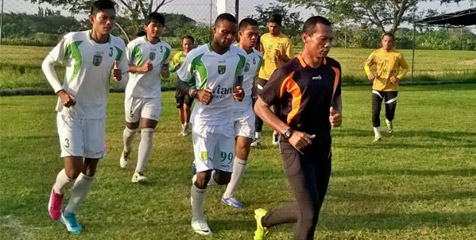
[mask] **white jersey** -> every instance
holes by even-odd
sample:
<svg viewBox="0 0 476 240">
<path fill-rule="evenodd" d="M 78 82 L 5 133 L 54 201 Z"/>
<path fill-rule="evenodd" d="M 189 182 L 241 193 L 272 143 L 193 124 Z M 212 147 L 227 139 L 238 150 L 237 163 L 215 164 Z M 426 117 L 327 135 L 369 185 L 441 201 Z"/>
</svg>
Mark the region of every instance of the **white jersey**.
<svg viewBox="0 0 476 240">
<path fill-rule="evenodd" d="M 99 119 L 105 117 L 105 112 L 109 90 L 109 84 L 112 70 L 115 61 L 119 61 L 119 66 L 123 72 L 129 71 L 127 61 L 124 55 L 125 45 L 123 40 L 110 34 L 107 43 L 96 43 L 91 37 L 91 31 L 84 31 L 80 32 L 73 32 L 66 34 L 56 47 L 54 47 L 47 57 L 52 59 L 56 62 L 66 66 L 66 71 L 62 88 L 74 96 L 76 101 L 74 106 L 67 108 L 63 106 L 59 99 L 56 110 L 67 116 L 91 119 Z M 56 92 L 62 89 L 58 80 L 45 72 L 48 80 Z M 122 74 L 122 81 L 128 81 Z"/>
<path fill-rule="evenodd" d="M 236 102 L 236 111 L 244 111 L 248 109 L 252 104 L 252 90 L 254 83 L 255 78 L 257 75 L 263 60 L 262 53 L 253 48 L 251 52 L 246 55 L 246 61 L 245 66 L 243 72 L 243 83 L 242 87 L 245 93 L 245 96 L 242 102 Z"/>
<path fill-rule="evenodd" d="M 189 52 L 183 65 L 177 72 L 179 79 L 186 82 L 191 86 L 201 90 L 208 88 L 213 89 L 213 100 L 207 105 L 197 101 L 194 107 L 191 118 L 193 124 L 204 123 L 211 125 L 217 125 L 233 121 L 233 112 L 236 103 L 232 96 L 235 83 L 238 78 L 242 78 L 243 70 L 246 59 L 246 52 L 238 47 L 230 46 L 229 50 L 221 55 L 212 50 L 210 44 L 205 44 Z"/>
<path fill-rule="evenodd" d="M 126 53 L 127 58 L 130 65 L 140 66 L 144 63 L 150 60 L 153 66 L 152 71 L 145 73 L 129 73 L 129 81 L 126 88 L 126 98 L 130 96 L 136 97 L 155 98 L 161 98 L 161 72 L 163 65 L 168 65 L 170 60 L 171 51 L 171 47 L 167 42 L 160 40 L 155 44 L 153 44 L 148 41 L 146 36 L 139 37 L 130 42 L 127 46 Z"/>
</svg>

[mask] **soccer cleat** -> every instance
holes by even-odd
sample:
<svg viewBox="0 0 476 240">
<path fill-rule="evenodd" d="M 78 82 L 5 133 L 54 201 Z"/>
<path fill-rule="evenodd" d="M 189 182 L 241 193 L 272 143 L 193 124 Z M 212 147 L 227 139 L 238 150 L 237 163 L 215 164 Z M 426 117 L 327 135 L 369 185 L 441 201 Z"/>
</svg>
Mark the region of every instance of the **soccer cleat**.
<svg viewBox="0 0 476 240">
<path fill-rule="evenodd" d="M 257 147 L 261 146 L 261 138 L 255 138 L 252 142 L 250 146 L 253 147 Z"/>
<path fill-rule="evenodd" d="M 132 183 L 139 183 L 147 181 L 147 179 L 142 172 L 135 172 L 133 175 L 133 176 L 131 180 Z"/>
<path fill-rule="evenodd" d="M 279 135 L 275 130 L 273 133 L 272 140 L 272 144 L 274 145 L 278 145 L 279 143 Z"/>
<path fill-rule="evenodd" d="M 255 210 L 255 214 L 254 218 L 256 219 L 257 228 L 255 232 L 254 239 L 255 240 L 264 240 L 267 234 L 268 233 L 267 228 L 262 226 L 262 219 L 267 213 L 268 212 L 264 209 L 260 208 Z"/>
<path fill-rule="evenodd" d="M 225 198 L 222 197 L 221 201 L 225 204 L 232 207 L 237 208 L 243 208 L 243 204 L 236 199 L 235 197 Z"/>
<path fill-rule="evenodd" d="M 128 163 L 129 153 L 126 153 L 124 150 L 121 155 L 120 162 L 120 167 L 122 168 L 126 168 L 126 167 Z"/>
<path fill-rule="evenodd" d="M 393 125 L 392 121 L 390 121 L 386 119 L 386 123 L 389 135 L 390 134 L 394 133 L 393 132 Z"/>
<path fill-rule="evenodd" d="M 71 213 L 66 215 L 62 214 L 61 215 L 60 221 L 65 225 L 68 231 L 68 232 L 75 233 L 80 233 L 82 230 L 82 228 L 77 221 L 74 213 Z"/>
<path fill-rule="evenodd" d="M 51 192 L 48 205 L 48 209 L 50 217 L 54 220 L 58 220 L 60 218 L 61 214 L 63 195 L 55 193 L 54 189 L 52 189 Z"/>
<path fill-rule="evenodd" d="M 211 230 L 208 225 L 205 219 L 203 218 L 191 222 L 191 225 L 193 229 L 197 234 L 202 235 L 209 235 L 212 233 Z"/>
</svg>

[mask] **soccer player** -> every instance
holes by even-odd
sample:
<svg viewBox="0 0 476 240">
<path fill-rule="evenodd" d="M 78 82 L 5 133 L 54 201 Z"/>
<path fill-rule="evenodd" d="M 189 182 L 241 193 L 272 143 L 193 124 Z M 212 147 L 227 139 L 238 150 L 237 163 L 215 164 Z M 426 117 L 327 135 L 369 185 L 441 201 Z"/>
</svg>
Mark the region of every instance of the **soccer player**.
<svg viewBox="0 0 476 240">
<path fill-rule="evenodd" d="M 268 30 L 269 32 L 261 36 L 260 41 L 260 50 L 263 54 L 263 63 L 259 71 L 259 76 L 257 86 L 258 93 L 261 91 L 268 81 L 273 72 L 294 57 L 292 42 L 288 37 L 281 32 L 282 26 L 282 16 L 278 14 L 273 14 L 270 18 L 268 24 Z M 250 146 L 256 147 L 261 145 L 261 134 L 263 122 L 259 117 L 256 117 L 255 128 L 256 126 L 255 139 Z M 278 144 L 278 133 L 274 131 L 272 142 L 275 146 Z M 274 105 L 274 111 L 279 112 L 280 110 Z"/>
<path fill-rule="evenodd" d="M 232 45 L 238 28 L 236 19 L 231 14 L 223 13 L 218 16 L 213 27 L 213 38 L 212 42 L 201 46 L 191 51 L 187 56 L 183 66 L 178 70 L 179 86 L 182 91 L 187 93 L 193 98 L 198 99 L 192 112 L 191 118 L 192 128 L 192 136 L 194 152 L 194 163 L 197 171 L 192 180 L 191 194 L 192 216 L 191 225 L 194 231 L 201 235 L 210 235 L 211 231 L 204 216 L 203 207 L 208 181 L 221 185 L 228 183 L 233 169 L 234 151 L 234 109 L 235 101 L 241 101 L 245 95 L 241 86 L 243 79 L 242 74 L 246 59 L 246 51 Z"/>
<path fill-rule="evenodd" d="M 341 67 L 337 61 L 327 56 L 330 49 L 333 36 L 331 24 L 327 19 L 319 16 L 315 16 L 310 18 L 304 23 L 302 37 L 304 49 L 300 55 L 276 70 L 259 96 L 254 108 L 257 115 L 261 117 L 265 123 L 281 134 L 280 143 L 280 149 L 284 163 L 284 167 L 295 201 L 281 207 L 271 212 L 261 209 L 255 210 L 255 217 L 257 224 L 254 239 L 259 240 L 264 239 L 267 229 L 278 224 L 289 223 L 296 223 L 294 239 L 313 239 L 320 211 L 327 189 L 331 171 L 331 127 L 337 127 L 341 125 Z M 283 111 L 278 114 L 271 112 L 269 106 L 274 104 L 279 104 Z"/>
<path fill-rule="evenodd" d="M 385 100 L 385 112 L 387 129 L 389 134 L 393 133 L 393 121 L 395 114 L 398 92 L 398 86 L 400 81 L 408 71 L 408 66 L 402 54 L 394 48 L 395 46 L 393 33 L 384 33 L 381 38 L 382 48 L 373 51 L 365 62 L 364 67 L 365 72 L 372 84 L 372 119 L 374 134 L 374 138 L 373 142 L 377 142 L 381 140 L 380 123 L 380 113 L 382 101 Z M 375 72 L 370 68 L 375 65 Z"/>
<path fill-rule="evenodd" d="M 185 136 L 188 135 L 189 124 L 189 120 L 191 112 L 191 107 L 193 102 L 193 98 L 188 95 L 181 92 L 177 86 L 177 88 L 175 97 L 176 101 L 176 106 L 179 112 L 179 119 L 181 123 L 182 129 L 179 135 Z M 175 54 L 170 65 L 170 72 L 175 72 L 179 68 L 180 68 L 182 64 L 185 60 L 186 56 L 194 47 L 194 38 L 188 35 L 183 37 L 182 42 L 182 51 Z M 178 78 L 177 81 L 181 81 Z"/>
<path fill-rule="evenodd" d="M 252 141 L 254 133 L 255 115 L 252 107 L 255 96 L 255 90 L 254 81 L 262 61 L 262 54 L 254 48 L 258 37 L 258 25 L 257 21 L 250 18 L 245 18 L 240 22 L 238 34 L 240 38 L 239 46 L 247 53 L 246 58 L 246 63 L 244 69 L 243 89 L 245 93 L 244 101 L 236 103 L 235 116 L 235 133 L 236 137 L 235 156 L 231 178 L 223 195 L 222 200 L 223 203 L 236 208 L 242 208 L 244 205 L 233 196 L 235 190 L 242 179 L 246 170 L 248 157 L 250 150 L 250 145 Z"/>
<path fill-rule="evenodd" d="M 153 145 L 153 140 L 154 130 L 158 122 L 161 110 L 161 76 L 165 78 L 169 78 L 169 64 L 171 48 L 169 44 L 160 38 L 164 25 L 164 16 L 155 12 L 147 15 L 144 30 L 147 32 L 145 36 L 136 38 L 127 45 L 126 54 L 129 63 L 130 79 L 127 85 L 125 93 L 125 114 L 126 126 L 123 132 L 123 136 L 124 148 L 120 160 L 120 166 L 124 169 L 127 165 L 132 146 L 132 141 L 140 126 L 141 126 L 141 138 L 138 150 L 138 158 L 136 168 L 131 181 L 134 183 L 147 181 L 143 171 Z"/>
<path fill-rule="evenodd" d="M 64 167 L 57 176 L 51 191 L 48 207 L 50 217 L 54 220 L 60 219 L 69 232 L 76 233 L 82 232 L 82 228 L 76 219 L 75 214 L 81 201 L 85 199 L 92 185 L 98 162 L 105 154 L 105 114 L 109 89 L 109 82 L 111 74 L 116 81 L 127 82 L 127 74 L 123 75 L 128 69 L 127 61 L 124 55 L 125 45 L 123 40 L 110 34 L 115 22 L 116 13 L 114 2 L 107 0 L 100 0 L 92 3 L 89 20 L 92 24 L 92 30 L 68 33 L 48 55 L 43 62 L 42 69 L 47 79 L 59 98 L 57 106 L 57 126 L 61 149 L 61 156 L 64 162 Z M 71 192 L 68 205 L 62 211 L 62 202 L 64 194 L 64 189 L 70 182 L 74 182 Z M 54 68 L 55 63 L 63 64 L 66 68 L 63 84 L 60 83 Z"/>
</svg>

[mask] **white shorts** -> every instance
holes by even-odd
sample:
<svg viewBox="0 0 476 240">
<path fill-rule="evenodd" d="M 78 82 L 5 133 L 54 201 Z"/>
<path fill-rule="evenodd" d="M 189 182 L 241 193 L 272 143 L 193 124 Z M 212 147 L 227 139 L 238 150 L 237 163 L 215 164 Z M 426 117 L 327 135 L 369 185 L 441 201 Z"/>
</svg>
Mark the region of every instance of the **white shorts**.
<svg viewBox="0 0 476 240">
<path fill-rule="evenodd" d="M 161 98 L 146 98 L 134 97 L 126 97 L 125 102 L 125 118 L 126 122 L 133 123 L 138 122 L 142 118 L 158 121 L 160 116 L 161 109 L 162 107 Z"/>
<path fill-rule="evenodd" d="M 234 121 L 235 136 L 245 137 L 248 138 L 253 139 L 255 131 L 255 114 L 251 106 L 246 110 L 241 112 L 235 112 L 234 115 L 235 123 Z"/>
<path fill-rule="evenodd" d="M 197 172 L 201 172 L 216 169 L 226 172 L 232 172 L 233 168 L 234 152 L 234 134 L 232 122 L 231 123 L 215 126 L 207 126 L 204 124 L 197 124 L 193 125 L 192 137 L 194 152 L 194 161 Z"/>
<path fill-rule="evenodd" d="M 105 119 L 91 119 L 73 118 L 69 116 L 58 113 L 57 116 L 57 126 L 61 150 L 61 157 L 73 156 L 98 159 L 105 157 Z"/>
</svg>

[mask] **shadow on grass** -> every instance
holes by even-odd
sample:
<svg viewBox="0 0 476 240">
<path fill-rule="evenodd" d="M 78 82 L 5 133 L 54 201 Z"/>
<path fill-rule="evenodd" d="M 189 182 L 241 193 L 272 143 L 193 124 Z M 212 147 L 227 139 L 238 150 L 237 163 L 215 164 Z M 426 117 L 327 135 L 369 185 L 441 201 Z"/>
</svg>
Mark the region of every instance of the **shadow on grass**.
<svg viewBox="0 0 476 240">
<path fill-rule="evenodd" d="M 406 194 L 398 193 L 392 194 L 388 193 L 382 194 L 370 194 L 351 192 L 335 191 L 337 192 L 332 191 L 328 195 L 337 198 L 336 202 L 337 201 L 342 202 L 350 202 L 354 203 L 359 202 L 366 203 L 382 201 L 414 202 L 417 201 L 445 201 L 450 200 L 473 199 L 476 192 L 470 191 L 459 191 L 435 192 L 423 194 L 416 194 L 412 193 Z"/>
<path fill-rule="evenodd" d="M 463 169 L 441 170 L 407 170 L 403 169 L 399 170 L 390 170 L 386 169 L 378 170 L 364 170 L 366 171 L 352 170 L 345 171 L 340 170 L 332 172 L 332 177 L 347 177 L 362 176 L 383 175 L 387 175 L 391 176 L 391 175 L 414 176 L 447 176 L 470 177 L 476 177 L 476 169 Z"/>
<path fill-rule="evenodd" d="M 368 213 L 356 215 L 349 214 L 343 215 L 334 214 L 324 215 L 320 227 L 330 230 L 342 231 L 343 230 L 359 230 L 363 229 L 378 230 L 384 230 L 413 229 L 423 227 L 449 227 L 453 226 L 464 227 L 474 225 L 474 219 L 476 219 L 476 212 L 454 213 L 432 212 L 422 212 L 418 213 Z"/>
</svg>

